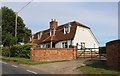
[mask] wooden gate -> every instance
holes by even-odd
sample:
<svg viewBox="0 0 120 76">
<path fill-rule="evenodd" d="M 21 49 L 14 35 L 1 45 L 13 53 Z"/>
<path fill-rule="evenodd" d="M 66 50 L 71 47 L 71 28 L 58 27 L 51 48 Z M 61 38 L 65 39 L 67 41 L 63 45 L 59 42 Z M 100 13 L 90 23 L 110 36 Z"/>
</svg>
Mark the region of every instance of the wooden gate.
<svg viewBox="0 0 120 76">
<path fill-rule="evenodd" d="M 78 44 L 77 42 L 77 57 L 80 58 L 78 57 L 85 58 L 91 58 L 91 59 L 95 58 L 99 56 L 99 52 L 94 50 L 99 50 L 99 48 L 87 48 L 85 47 L 85 43 Z M 78 48 L 79 45 L 81 48 Z"/>
</svg>

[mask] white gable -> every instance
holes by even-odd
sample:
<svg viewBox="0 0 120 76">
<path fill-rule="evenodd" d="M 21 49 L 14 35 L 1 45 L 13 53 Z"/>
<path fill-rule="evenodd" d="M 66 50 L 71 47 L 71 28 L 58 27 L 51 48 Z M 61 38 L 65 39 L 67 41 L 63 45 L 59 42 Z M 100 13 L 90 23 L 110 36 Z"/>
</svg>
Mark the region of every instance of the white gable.
<svg viewBox="0 0 120 76">
<path fill-rule="evenodd" d="M 81 44 L 81 42 L 85 43 L 85 47 L 88 48 L 98 48 L 99 46 L 99 44 L 97 40 L 90 29 L 79 26 L 77 26 L 76 32 L 75 36 L 73 40 L 73 44 L 75 47 L 77 43 L 80 44 Z M 80 45 L 79 48 L 81 48 Z"/>
</svg>

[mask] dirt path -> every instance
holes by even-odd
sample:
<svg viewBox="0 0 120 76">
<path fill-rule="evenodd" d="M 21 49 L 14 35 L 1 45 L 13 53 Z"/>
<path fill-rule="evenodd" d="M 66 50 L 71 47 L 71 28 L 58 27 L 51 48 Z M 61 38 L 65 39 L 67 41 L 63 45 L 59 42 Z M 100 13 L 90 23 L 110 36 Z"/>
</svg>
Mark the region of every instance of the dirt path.
<svg viewBox="0 0 120 76">
<path fill-rule="evenodd" d="M 81 72 L 75 68 L 80 67 L 80 65 L 86 60 L 82 59 L 76 59 L 78 60 L 74 60 L 63 62 L 58 62 L 46 64 L 34 65 L 28 66 L 31 68 L 43 71 L 53 74 L 81 74 Z"/>
</svg>

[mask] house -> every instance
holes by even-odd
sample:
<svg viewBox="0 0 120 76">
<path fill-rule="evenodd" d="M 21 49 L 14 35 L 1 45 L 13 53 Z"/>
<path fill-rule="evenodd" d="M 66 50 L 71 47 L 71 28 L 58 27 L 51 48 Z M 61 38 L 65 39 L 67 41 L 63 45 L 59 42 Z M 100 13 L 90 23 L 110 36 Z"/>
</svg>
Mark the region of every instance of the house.
<svg viewBox="0 0 120 76">
<path fill-rule="evenodd" d="M 89 27 L 84 25 L 80 23 L 75 21 L 66 23 L 67 24 L 59 25 L 58 27 L 58 21 L 57 23 L 56 19 L 52 19 L 50 23 L 50 28 L 45 30 L 40 31 L 35 34 L 31 37 L 31 43 L 40 45 L 40 48 L 70 48 L 72 46 L 76 46 L 77 42 L 80 45 L 79 48 L 83 47 L 83 46 L 87 48 L 98 48 L 99 46 L 99 42 L 97 40 Z"/>
</svg>

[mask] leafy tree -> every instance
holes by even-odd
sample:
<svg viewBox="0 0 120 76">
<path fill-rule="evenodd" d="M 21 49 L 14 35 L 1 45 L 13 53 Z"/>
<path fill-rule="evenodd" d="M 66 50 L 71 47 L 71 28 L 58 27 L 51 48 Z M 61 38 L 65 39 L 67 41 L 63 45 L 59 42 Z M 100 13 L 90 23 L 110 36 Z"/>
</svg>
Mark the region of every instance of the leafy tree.
<svg viewBox="0 0 120 76">
<path fill-rule="evenodd" d="M 2 44 L 2 26 L 1 28 L 2 24 L 2 11 L 0 9 L 0 57 L 2 53 L 1 54 L 2 50 L 1 51 Z"/>
<path fill-rule="evenodd" d="M 8 33 L 5 34 L 5 40 L 4 45 L 8 46 L 9 48 L 9 56 L 10 58 L 10 53 L 11 45 L 12 47 L 15 43 L 16 45 L 17 39 L 13 36 L 12 35 L 12 34 L 8 32 Z"/>
<path fill-rule="evenodd" d="M 0 9 L 0 47 L 2 43 L 2 36 L 1 38 L 2 34 L 2 26 L 1 28 L 2 24 L 2 11 Z"/>
<path fill-rule="evenodd" d="M 13 10 L 8 8 L 9 7 L 4 6 L 3 8 L 2 6 L 2 39 L 4 46 L 8 46 L 6 43 L 10 42 L 9 38 L 8 40 L 6 39 L 8 35 L 8 33 L 10 37 L 14 39 L 15 34 L 15 19 L 16 15 L 14 11 Z M 29 41 L 29 37 L 31 34 L 31 30 L 25 27 L 25 23 L 24 25 L 22 18 L 19 16 L 18 15 L 17 22 L 17 37 L 16 42 L 14 41 L 14 40 L 12 41 L 16 43 L 17 42 L 18 44 L 18 42 L 22 42 L 24 39 L 25 44 L 26 43 Z M 9 43 L 10 45 L 12 44 L 10 43 Z"/>
</svg>

